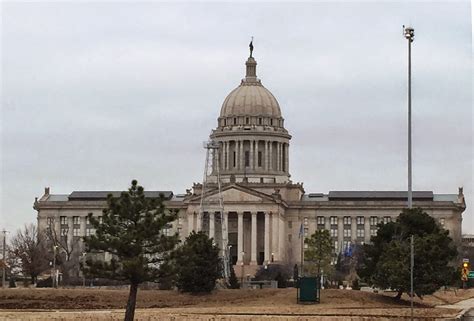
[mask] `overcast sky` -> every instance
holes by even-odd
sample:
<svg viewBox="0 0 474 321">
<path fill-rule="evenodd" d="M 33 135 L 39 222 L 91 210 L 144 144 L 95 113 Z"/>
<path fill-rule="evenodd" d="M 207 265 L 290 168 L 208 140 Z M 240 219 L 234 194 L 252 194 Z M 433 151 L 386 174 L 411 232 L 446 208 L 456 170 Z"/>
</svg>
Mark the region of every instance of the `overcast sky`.
<svg viewBox="0 0 474 321">
<path fill-rule="evenodd" d="M 170 190 L 181 194 L 195 182 L 202 181 L 205 153 L 202 144 L 216 124 L 222 102 L 243 76 L 250 37 L 254 36 L 257 75 L 279 101 L 287 128 L 293 136 L 290 147 L 290 170 L 293 182 L 303 182 L 306 192 L 327 192 L 331 190 L 404 190 L 406 186 L 406 64 L 406 41 L 402 36 L 402 24 L 411 24 L 416 29 L 413 49 L 413 185 L 415 190 L 432 190 L 436 193 L 457 193 L 459 186 L 464 186 L 468 207 L 463 218 L 463 233 L 474 233 L 472 168 L 473 164 L 471 89 L 471 10 L 469 1 L 451 3 L 314 3 L 296 4 L 274 3 L 177 4 L 155 3 L 2 3 L 1 216 L 0 227 L 13 231 L 24 223 L 36 221 L 36 213 L 32 208 L 35 196 L 40 197 L 47 185 L 53 193 L 68 194 L 75 190 L 118 190 L 127 188 L 134 177 L 147 189 Z"/>
</svg>

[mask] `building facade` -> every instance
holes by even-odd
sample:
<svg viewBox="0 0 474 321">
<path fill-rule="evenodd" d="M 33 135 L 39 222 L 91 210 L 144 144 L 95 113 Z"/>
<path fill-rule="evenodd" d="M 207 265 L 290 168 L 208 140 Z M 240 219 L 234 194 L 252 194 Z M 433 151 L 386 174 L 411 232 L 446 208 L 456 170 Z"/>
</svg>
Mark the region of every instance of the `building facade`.
<svg viewBox="0 0 474 321">
<path fill-rule="evenodd" d="M 407 205 L 407 192 L 397 191 L 331 191 L 327 193 L 306 193 L 302 183 L 292 183 L 290 172 L 290 144 L 291 136 L 285 126 L 279 103 L 269 90 L 264 87 L 256 72 L 257 63 L 251 54 L 246 63 L 246 74 L 239 85 L 225 98 L 216 127 L 209 138 L 220 146 L 213 158 L 212 170 L 203 196 L 203 184 L 195 184 L 184 194 L 175 194 L 170 191 L 147 191 L 149 197 L 156 197 L 160 192 L 165 195 L 167 207 L 179 210 L 179 217 L 164 233 L 178 233 L 182 240 L 193 230 L 204 230 L 219 243 L 222 238 L 222 227 L 225 223 L 231 260 L 238 272 L 245 268 L 250 275 L 261 265 L 273 262 L 293 264 L 301 261 L 301 239 L 320 229 L 330 230 L 336 254 L 349 245 L 370 242 L 370 237 L 376 234 L 378 223 L 394 220 Z M 81 237 L 95 233 L 87 218 L 88 214 L 100 217 L 106 202 L 107 191 L 76 191 L 69 194 L 52 194 L 46 187 L 44 195 L 35 200 L 34 207 L 37 211 L 38 225 L 40 230 L 52 229 L 70 245 L 77 244 L 78 249 L 83 248 Z M 460 187 L 457 194 L 435 194 L 430 191 L 414 191 L 413 196 L 413 206 L 422 208 L 445 228 L 456 242 L 461 243 L 461 226 L 465 203 L 463 192 Z M 201 201 L 222 196 L 224 211 L 200 213 Z M 218 171 L 222 188 L 219 193 L 217 181 Z"/>
</svg>

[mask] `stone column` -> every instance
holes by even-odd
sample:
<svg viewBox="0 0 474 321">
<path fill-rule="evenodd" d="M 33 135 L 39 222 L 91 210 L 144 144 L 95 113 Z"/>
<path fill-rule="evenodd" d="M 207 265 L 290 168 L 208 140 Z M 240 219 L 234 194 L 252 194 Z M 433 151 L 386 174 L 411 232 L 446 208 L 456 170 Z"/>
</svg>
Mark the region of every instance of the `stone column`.
<svg viewBox="0 0 474 321">
<path fill-rule="evenodd" d="M 224 243 L 228 244 L 228 212 L 225 212 L 221 215 L 223 215 L 223 221 L 224 219 L 223 226 L 224 231 L 223 235 L 224 239 L 223 238 L 223 242 L 225 238 L 226 242 Z"/>
<path fill-rule="evenodd" d="M 269 160 L 269 156 L 268 154 L 269 148 L 268 146 L 269 142 L 265 140 L 264 142 L 265 146 L 264 154 L 265 152 L 264 159 L 264 170 L 267 171 L 269 167 L 268 164 Z"/>
<path fill-rule="evenodd" d="M 192 212 L 190 214 L 189 212 L 188 219 L 188 234 L 190 234 L 194 229 L 194 214 L 196 213 Z"/>
<path fill-rule="evenodd" d="M 237 254 L 238 260 L 236 264 L 240 266 L 243 262 L 243 258 L 242 254 L 243 250 L 243 212 L 239 212 L 237 213 L 238 217 L 238 235 Z"/>
<path fill-rule="evenodd" d="M 197 232 L 201 231 L 202 227 L 202 224 L 204 213 L 200 213 L 198 212 L 196 216 L 197 216 L 196 220 L 195 229 Z"/>
<path fill-rule="evenodd" d="M 274 169 L 273 166 L 273 153 L 272 148 L 273 150 L 273 144 L 271 140 L 269 143 L 269 170 L 273 170 Z"/>
<path fill-rule="evenodd" d="M 73 232 L 73 227 L 74 229 L 73 221 L 73 217 L 68 217 L 67 220 L 68 224 L 68 228 L 67 245 L 70 249 L 71 248 L 73 243 L 73 237 L 74 239 Z"/>
<path fill-rule="evenodd" d="M 330 223 L 330 216 L 325 216 L 324 223 L 325 221 L 325 229 L 329 231 L 330 231 L 331 226 Z"/>
<path fill-rule="evenodd" d="M 210 212 L 209 215 L 209 238 L 215 238 L 215 214 L 214 212 Z"/>
<path fill-rule="evenodd" d="M 249 164 L 250 170 L 253 170 L 254 168 L 254 145 L 255 141 L 254 140 L 250 140 L 249 143 Z"/>
<path fill-rule="evenodd" d="M 250 264 L 252 265 L 256 265 L 257 263 L 257 212 L 251 212 L 251 260 Z"/>
<path fill-rule="evenodd" d="M 265 212 L 264 221 L 264 264 L 268 263 L 271 259 L 270 236 L 270 214 L 267 212 Z"/>
<path fill-rule="evenodd" d="M 85 236 L 86 234 L 86 224 L 87 216 L 84 216 L 80 217 L 80 234 L 81 236 Z"/>
<path fill-rule="evenodd" d="M 271 238 L 272 236 L 272 242 L 271 247 L 272 251 L 275 255 L 273 260 L 279 260 L 280 247 L 279 242 L 279 221 L 278 214 L 276 213 L 271 213 L 272 229 Z"/>
<path fill-rule="evenodd" d="M 230 141 L 226 142 L 226 170 L 229 170 L 230 166 L 229 168 L 230 160 Z"/>
<path fill-rule="evenodd" d="M 342 248 L 343 244 L 343 232 L 344 228 L 343 221 L 343 217 L 341 216 L 339 217 L 337 217 L 338 223 L 338 244 L 339 252 L 345 249 Z"/>
<path fill-rule="evenodd" d="M 241 141 L 239 140 L 237 141 L 235 141 L 236 160 L 236 169 L 240 169 L 240 143 Z"/>
<path fill-rule="evenodd" d="M 281 143 L 279 142 L 277 142 L 277 171 L 281 171 Z"/>
<path fill-rule="evenodd" d="M 244 142 L 242 139 L 240 142 L 240 150 L 239 154 L 241 155 L 239 155 L 240 161 L 240 169 L 243 170 L 245 166 L 244 159 Z"/>
<path fill-rule="evenodd" d="M 285 144 L 285 170 L 288 174 L 289 172 L 289 144 Z"/>
<path fill-rule="evenodd" d="M 351 240 L 352 244 L 355 244 L 355 240 L 357 240 L 357 220 L 356 222 L 357 217 L 352 216 L 351 219 Z"/>
<path fill-rule="evenodd" d="M 285 226 L 286 222 L 282 219 L 279 216 L 279 214 L 275 214 L 278 218 L 278 232 L 279 236 L 278 241 L 278 260 L 282 261 L 286 259 L 286 255 L 287 255 L 286 251 L 288 246 L 293 246 L 293 244 L 289 243 L 285 232 L 286 231 Z"/>
<path fill-rule="evenodd" d="M 364 231 L 365 229 L 364 235 L 364 242 L 366 243 L 370 243 L 370 216 L 364 216 Z"/>
<path fill-rule="evenodd" d="M 259 167 L 258 161 L 259 157 L 258 156 L 259 152 L 259 148 L 258 146 L 259 140 L 256 140 L 255 143 L 255 156 L 254 165 L 254 169 L 258 169 Z"/>
</svg>

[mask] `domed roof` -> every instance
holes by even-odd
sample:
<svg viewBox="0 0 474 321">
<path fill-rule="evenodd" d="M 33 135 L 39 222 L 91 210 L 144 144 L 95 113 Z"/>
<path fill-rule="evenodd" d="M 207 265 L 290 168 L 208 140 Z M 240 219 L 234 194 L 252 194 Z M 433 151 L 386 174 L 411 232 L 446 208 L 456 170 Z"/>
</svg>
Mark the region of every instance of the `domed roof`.
<svg viewBox="0 0 474 321">
<path fill-rule="evenodd" d="M 226 98 L 223 103 L 221 110 L 220 117 L 243 116 L 262 116 L 280 118 L 281 116 L 281 112 L 280 107 L 276 99 L 269 90 L 264 87 L 256 76 L 256 62 L 253 57 L 249 57 L 246 63 L 247 71 L 246 76 L 238 87 L 233 90 Z"/>
</svg>

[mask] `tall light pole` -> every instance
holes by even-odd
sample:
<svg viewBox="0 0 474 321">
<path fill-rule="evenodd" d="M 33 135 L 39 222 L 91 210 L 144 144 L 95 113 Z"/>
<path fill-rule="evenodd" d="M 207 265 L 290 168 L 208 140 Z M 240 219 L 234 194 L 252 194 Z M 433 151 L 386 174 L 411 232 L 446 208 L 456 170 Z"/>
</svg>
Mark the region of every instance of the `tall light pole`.
<svg viewBox="0 0 474 321">
<path fill-rule="evenodd" d="M 411 44 L 414 39 L 414 29 L 411 27 L 407 27 L 403 26 L 404 31 L 403 32 L 404 37 L 408 40 L 408 79 L 407 84 L 408 88 L 407 92 L 408 114 L 408 208 L 411 209 L 413 204 L 412 189 L 412 120 L 411 113 L 412 115 L 411 106 Z M 410 296 L 411 316 L 411 320 L 414 320 L 413 308 L 414 290 L 414 282 L 413 278 L 414 268 L 414 237 L 415 236 L 411 235 L 410 242 Z"/>
<path fill-rule="evenodd" d="M 412 134 L 411 99 L 411 44 L 414 39 L 414 29 L 410 27 L 403 26 L 404 30 L 403 36 L 408 40 L 408 89 L 407 93 L 408 107 L 408 208 L 411 209 L 412 207 Z"/>
</svg>

